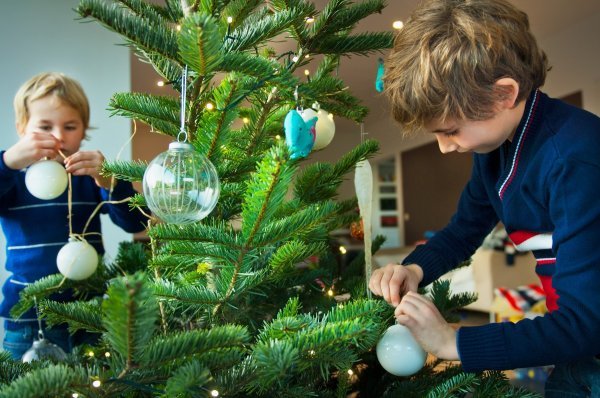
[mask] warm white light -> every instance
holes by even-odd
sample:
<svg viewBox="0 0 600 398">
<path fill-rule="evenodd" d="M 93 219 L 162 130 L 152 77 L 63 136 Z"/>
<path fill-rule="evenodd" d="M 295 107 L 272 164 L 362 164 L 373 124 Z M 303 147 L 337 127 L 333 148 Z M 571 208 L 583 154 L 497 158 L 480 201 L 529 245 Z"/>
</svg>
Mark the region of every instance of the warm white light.
<svg viewBox="0 0 600 398">
<path fill-rule="evenodd" d="M 79 394 L 77 393 L 73 393 L 72 396 L 72 398 L 78 398 L 79 396 Z"/>
<path fill-rule="evenodd" d="M 305 59 L 309 59 L 310 58 L 310 54 L 306 54 L 305 57 Z"/>
<path fill-rule="evenodd" d="M 297 62 L 299 59 L 299 57 L 298 56 L 294 56 L 292 59 L 293 62 Z"/>
<path fill-rule="evenodd" d="M 276 135 L 275 137 L 278 141 L 279 140 L 281 139 L 280 135 Z"/>
<path fill-rule="evenodd" d="M 160 79 L 157 83 L 157 86 L 162 87 L 165 85 L 165 82 L 161 80 Z"/>
<path fill-rule="evenodd" d="M 176 29 L 177 31 L 181 31 L 181 25 L 176 25 Z"/>
<path fill-rule="evenodd" d="M 314 22 L 315 20 L 315 18 L 311 16 L 309 17 L 307 17 L 305 21 L 309 24 Z"/>
<path fill-rule="evenodd" d="M 340 245 L 339 250 L 341 254 L 345 254 L 347 253 L 347 249 L 343 246 L 341 246 Z"/>
<path fill-rule="evenodd" d="M 334 291 L 331 289 L 330 288 L 327 292 L 327 295 L 331 297 L 334 296 Z"/>
<path fill-rule="evenodd" d="M 310 350 L 309 353 L 310 356 L 313 356 L 317 353 L 313 350 Z"/>
<path fill-rule="evenodd" d="M 94 357 L 94 355 L 95 355 L 93 351 L 89 351 L 88 354 L 89 357 Z"/>
<path fill-rule="evenodd" d="M 105 357 L 109 358 L 111 356 L 110 352 L 105 352 Z"/>
<path fill-rule="evenodd" d="M 92 386 L 96 388 L 98 388 L 102 385 L 101 384 L 100 380 L 95 380 L 94 382 L 93 380 Z"/>
<path fill-rule="evenodd" d="M 352 369 L 350 369 L 347 371 L 348 375 L 352 376 L 354 373 Z"/>
<path fill-rule="evenodd" d="M 307 77 L 310 73 L 311 72 L 307 69 L 306 70 L 305 68 L 304 73 Z"/>
<path fill-rule="evenodd" d="M 219 392 L 216 390 L 212 390 L 210 393 L 212 397 L 217 397 L 219 396 Z"/>
<path fill-rule="evenodd" d="M 395 20 L 392 25 L 394 29 L 398 30 L 403 28 L 404 25 L 402 21 L 400 20 Z"/>
<path fill-rule="evenodd" d="M 250 122 L 249 118 L 245 117 L 242 119 L 244 124 L 248 124 Z"/>
<path fill-rule="evenodd" d="M 230 16 L 228 16 L 227 19 L 227 23 L 230 24 L 233 22 L 233 18 Z"/>
<path fill-rule="evenodd" d="M 207 110 L 212 111 L 214 109 L 214 105 L 212 103 L 208 102 L 205 107 L 206 107 Z"/>
</svg>

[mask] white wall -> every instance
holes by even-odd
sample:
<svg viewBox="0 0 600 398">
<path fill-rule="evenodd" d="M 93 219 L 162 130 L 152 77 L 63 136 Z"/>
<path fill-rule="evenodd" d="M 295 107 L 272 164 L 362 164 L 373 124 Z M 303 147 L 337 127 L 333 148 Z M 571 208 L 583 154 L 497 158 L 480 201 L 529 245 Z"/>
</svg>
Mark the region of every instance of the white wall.
<svg viewBox="0 0 600 398">
<path fill-rule="evenodd" d="M 91 111 L 91 123 L 96 129 L 88 132 L 91 139 L 83 143 L 84 148 L 101 150 L 107 159 L 114 159 L 122 146 L 124 146 L 120 159 L 130 159 L 131 149 L 127 142 L 130 132 L 130 125 L 127 119 L 115 117 L 109 118 L 107 107 L 110 98 L 114 92 L 130 91 L 130 64 L 128 47 L 115 45 L 124 43 L 119 36 L 106 30 L 96 23 L 83 23 L 75 19 L 80 16 L 74 11 L 78 2 L 74 0 L 0 0 L 0 52 L 2 59 L 0 66 L 0 148 L 5 149 L 17 141 L 17 136 L 14 126 L 14 116 L 12 104 L 13 96 L 20 85 L 33 75 L 46 71 L 62 72 L 78 80 L 82 85 L 90 101 Z M 118 242 L 130 239 L 130 235 L 125 233 L 111 223 L 109 219 L 103 216 L 104 240 L 108 255 L 114 257 Z M 4 272 L 5 246 L 4 236 L 0 233 L 0 264 L 2 282 L 6 276 Z"/>
</svg>

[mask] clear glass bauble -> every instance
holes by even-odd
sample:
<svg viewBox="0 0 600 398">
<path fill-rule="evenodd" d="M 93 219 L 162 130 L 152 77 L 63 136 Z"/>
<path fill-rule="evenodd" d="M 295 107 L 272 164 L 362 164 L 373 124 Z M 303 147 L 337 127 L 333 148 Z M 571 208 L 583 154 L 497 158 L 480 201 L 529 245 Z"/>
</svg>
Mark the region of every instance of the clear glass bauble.
<svg viewBox="0 0 600 398">
<path fill-rule="evenodd" d="M 67 357 L 66 353 L 57 345 L 42 337 L 38 340 L 34 340 L 31 348 L 26 351 L 21 358 L 21 361 L 25 363 L 29 363 L 33 361 L 46 360 L 61 361 L 65 361 Z"/>
<path fill-rule="evenodd" d="M 220 184 L 217 172 L 213 164 L 204 156 L 195 151 L 192 145 L 179 142 L 174 142 L 169 145 L 168 150 L 160 154 L 149 163 L 143 177 L 143 192 L 148 206 L 153 213 L 164 222 L 174 224 L 185 224 L 198 221 L 206 217 L 216 206 L 220 192 Z"/>
</svg>

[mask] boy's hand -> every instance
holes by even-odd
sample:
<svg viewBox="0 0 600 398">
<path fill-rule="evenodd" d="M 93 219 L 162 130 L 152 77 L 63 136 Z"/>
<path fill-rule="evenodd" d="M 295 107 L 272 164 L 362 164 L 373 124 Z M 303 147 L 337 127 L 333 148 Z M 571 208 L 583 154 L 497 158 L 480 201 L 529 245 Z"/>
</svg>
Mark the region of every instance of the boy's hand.
<svg viewBox="0 0 600 398">
<path fill-rule="evenodd" d="M 384 267 L 375 270 L 372 275 L 369 282 L 369 288 L 375 295 L 382 296 L 389 303 L 395 307 L 399 305 L 402 297 L 409 292 L 416 292 L 423 277 L 423 272 L 420 266 L 413 264 L 407 265 L 389 264 Z"/>
<path fill-rule="evenodd" d="M 108 177 L 104 177 L 100 175 L 102 164 L 105 158 L 101 152 L 96 150 L 97 151 L 79 151 L 67 157 L 64 161 L 66 167 L 66 171 L 74 175 L 88 175 L 93 178 L 98 186 L 109 190 L 111 183 L 111 179 Z"/>
<path fill-rule="evenodd" d="M 39 160 L 45 158 L 53 159 L 57 157 L 60 147 L 60 143 L 51 133 L 43 132 L 36 132 L 23 135 L 16 144 L 5 151 L 3 159 L 6 166 L 14 170 L 19 170 L 29 166 Z"/>
<path fill-rule="evenodd" d="M 449 360 L 459 360 L 458 352 L 456 342 L 456 332 L 454 328 L 444 320 L 436 307 L 428 298 L 413 292 L 410 292 L 405 295 L 400 304 L 395 311 L 395 315 L 398 322 L 410 329 L 412 334 L 424 350 L 434 355 L 439 358 Z"/>
</svg>

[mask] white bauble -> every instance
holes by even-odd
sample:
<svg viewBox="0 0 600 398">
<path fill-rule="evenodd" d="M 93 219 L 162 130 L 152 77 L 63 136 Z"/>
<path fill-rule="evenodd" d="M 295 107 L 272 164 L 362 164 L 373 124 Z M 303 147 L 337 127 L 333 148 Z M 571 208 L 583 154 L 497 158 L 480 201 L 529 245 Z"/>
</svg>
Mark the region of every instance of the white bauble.
<svg viewBox="0 0 600 398">
<path fill-rule="evenodd" d="M 67 278 L 73 280 L 82 280 L 88 278 L 95 272 L 98 265 L 98 255 L 95 249 L 88 242 L 70 239 L 68 243 L 62 247 L 57 256 L 57 266 L 61 274 L 62 274 Z"/>
<path fill-rule="evenodd" d="M 335 132 L 335 125 L 332 114 L 320 109 L 317 113 L 318 120 L 315 128 L 316 132 L 315 142 L 312 150 L 318 150 L 323 148 L 330 144 L 333 139 Z"/>
<path fill-rule="evenodd" d="M 26 171 L 25 182 L 27 188 L 30 193 L 37 198 L 44 200 L 48 200 L 53 199 L 61 195 L 65 190 L 68 184 L 68 180 L 67 173 L 64 167 L 56 161 L 52 160 L 42 160 L 31 165 Z"/>
<path fill-rule="evenodd" d="M 402 325 L 397 324 L 388 328 L 377 345 L 376 350 L 378 360 L 384 369 L 395 376 L 409 376 L 414 374 L 422 368 L 426 360 L 427 354 L 413 337 L 408 328 Z"/>
</svg>

